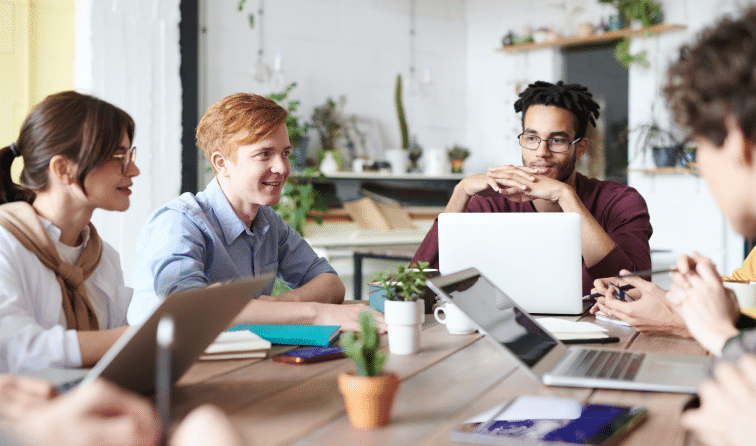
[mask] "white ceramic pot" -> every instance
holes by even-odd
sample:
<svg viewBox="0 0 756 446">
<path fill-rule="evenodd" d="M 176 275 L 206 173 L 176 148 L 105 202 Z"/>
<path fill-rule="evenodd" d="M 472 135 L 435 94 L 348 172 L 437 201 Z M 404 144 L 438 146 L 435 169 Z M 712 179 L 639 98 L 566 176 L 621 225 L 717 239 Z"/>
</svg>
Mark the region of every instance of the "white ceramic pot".
<svg viewBox="0 0 756 446">
<path fill-rule="evenodd" d="M 388 333 L 389 349 L 392 354 L 402 355 L 418 353 L 420 344 L 420 335 L 423 323 L 425 318 L 423 301 L 398 301 L 386 300 L 384 304 L 384 311 L 385 321 L 388 326 Z"/>
<path fill-rule="evenodd" d="M 408 152 L 400 148 L 396 149 L 387 149 L 385 152 L 385 159 L 389 162 L 391 166 L 391 170 L 392 174 L 397 175 L 405 175 L 407 172 L 408 156 Z"/>
</svg>

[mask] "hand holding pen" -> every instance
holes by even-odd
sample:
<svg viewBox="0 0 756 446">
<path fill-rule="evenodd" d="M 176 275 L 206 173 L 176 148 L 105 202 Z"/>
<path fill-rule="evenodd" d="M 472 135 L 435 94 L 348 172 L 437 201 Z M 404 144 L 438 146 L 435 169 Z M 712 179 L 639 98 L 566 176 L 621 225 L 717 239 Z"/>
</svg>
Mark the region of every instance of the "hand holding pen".
<svg viewBox="0 0 756 446">
<path fill-rule="evenodd" d="M 646 270 L 634 272 L 630 272 L 626 270 L 622 270 L 618 276 L 616 276 L 619 280 L 628 277 L 641 277 L 677 271 L 677 267 L 671 267 L 671 268 L 655 270 Z M 605 286 L 610 285 L 614 285 L 617 289 L 614 295 L 617 300 L 635 300 L 624 292 L 634 288 L 634 285 L 627 284 L 620 286 L 613 283 L 606 284 L 599 278 L 595 283 L 596 285 L 601 284 Z M 605 295 L 605 290 L 599 290 L 599 292 L 585 296 L 584 299 L 594 299 Z M 691 267 L 695 268 L 695 264 Z"/>
</svg>

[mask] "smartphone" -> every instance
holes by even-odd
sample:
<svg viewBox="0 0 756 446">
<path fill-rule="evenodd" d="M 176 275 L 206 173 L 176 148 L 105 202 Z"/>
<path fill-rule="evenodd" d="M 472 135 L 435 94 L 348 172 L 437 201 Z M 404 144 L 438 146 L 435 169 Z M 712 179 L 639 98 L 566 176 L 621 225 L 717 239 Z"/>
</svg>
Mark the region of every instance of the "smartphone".
<svg viewBox="0 0 756 446">
<path fill-rule="evenodd" d="M 282 363 L 299 364 L 303 364 L 319 362 L 333 359 L 337 359 L 345 357 L 343 350 L 340 346 L 328 346 L 324 347 L 313 347 L 297 349 L 272 356 L 273 361 Z"/>
<path fill-rule="evenodd" d="M 461 425 L 449 434 L 451 440 L 490 444 L 525 445 L 535 444 L 604 446 L 616 444 L 631 430 L 647 417 L 646 408 L 638 407 L 592 404 L 582 404 L 575 400 L 577 412 L 574 416 L 565 419 L 552 417 L 534 418 L 518 416 L 513 419 L 500 419 L 508 417 L 503 413 L 506 407 L 495 416 L 485 421 L 471 420 Z M 531 403 L 524 403 L 531 407 L 530 414 L 546 413 L 549 409 Z M 507 406 L 512 406 L 521 400 L 525 401 L 532 397 L 524 396 L 514 400 Z"/>
</svg>

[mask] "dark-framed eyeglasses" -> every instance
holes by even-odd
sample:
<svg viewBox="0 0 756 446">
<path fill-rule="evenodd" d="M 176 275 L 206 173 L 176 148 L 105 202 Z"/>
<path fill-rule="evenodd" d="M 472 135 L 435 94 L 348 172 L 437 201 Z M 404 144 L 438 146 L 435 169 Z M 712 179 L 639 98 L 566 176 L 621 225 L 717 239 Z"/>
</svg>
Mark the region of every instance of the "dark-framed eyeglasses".
<svg viewBox="0 0 756 446">
<path fill-rule="evenodd" d="M 567 152 L 570 146 L 582 140 L 581 136 L 571 142 L 567 139 L 563 138 L 555 137 L 545 140 L 548 150 L 555 153 L 560 153 Z M 526 133 L 522 133 L 518 137 L 520 145 L 524 148 L 531 150 L 537 150 L 543 140 L 543 139 L 536 135 Z"/>
<path fill-rule="evenodd" d="M 131 163 L 135 162 L 136 154 L 136 146 L 133 146 L 124 153 L 115 154 L 110 157 L 113 159 L 117 159 L 121 160 L 122 164 L 122 173 L 126 174 Z"/>
</svg>

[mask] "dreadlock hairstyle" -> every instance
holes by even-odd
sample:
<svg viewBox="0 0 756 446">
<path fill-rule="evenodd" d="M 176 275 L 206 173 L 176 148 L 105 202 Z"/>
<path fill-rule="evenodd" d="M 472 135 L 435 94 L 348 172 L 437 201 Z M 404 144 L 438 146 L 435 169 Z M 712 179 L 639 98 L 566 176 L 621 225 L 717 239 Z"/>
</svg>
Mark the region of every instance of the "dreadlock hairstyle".
<svg viewBox="0 0 756 446">
<path fill-rule="evenodd" d="M 521 93 L 514 106 L 516 112 L 522 112 L 523 124 L 527 108 L 534 104 L 545 105 L 553 105 L 571 111 L 576 118 L 576 138 L 585 137 L 589 122 L 595 127 L 595 118 L 599 118 L 599 104 L 595 102 L 587 88 L 579 84 L 565 84 L 560 80 L 556 85 L 545 81 L 536 81 Z"/>
</svg>

